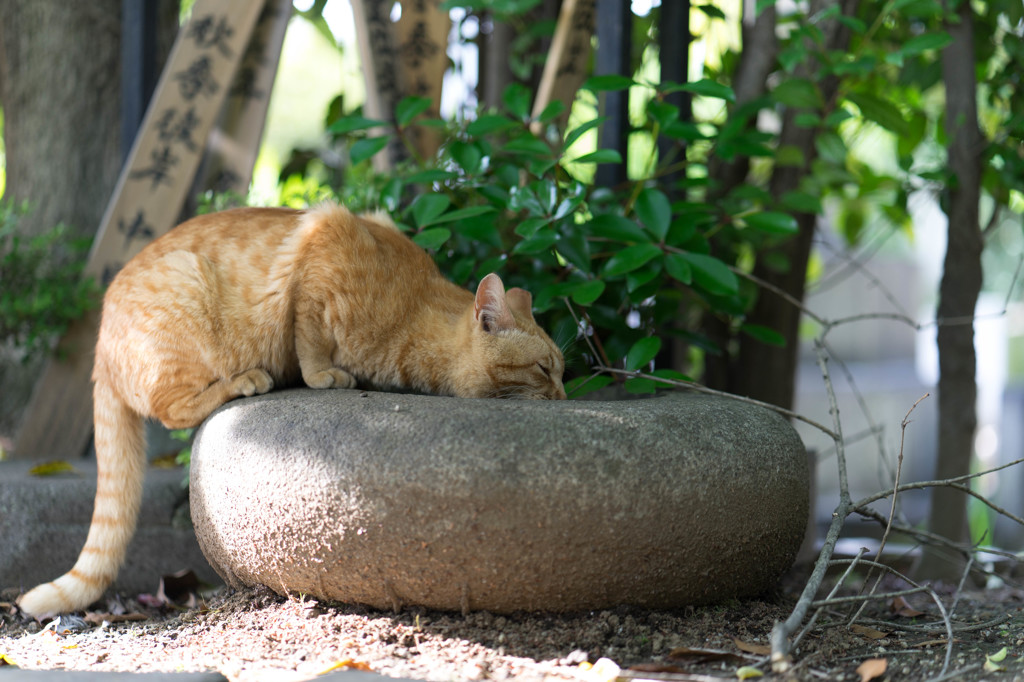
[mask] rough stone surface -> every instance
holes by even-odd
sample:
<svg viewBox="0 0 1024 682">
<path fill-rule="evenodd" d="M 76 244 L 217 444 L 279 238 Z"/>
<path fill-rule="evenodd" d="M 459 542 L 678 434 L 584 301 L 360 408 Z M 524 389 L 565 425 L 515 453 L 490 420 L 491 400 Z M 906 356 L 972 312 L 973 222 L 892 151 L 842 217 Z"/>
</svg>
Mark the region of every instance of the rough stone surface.
<svg viewBox="0 0 1024 682">
<path fill-rule="evenodd" d="M 75 472 L 43 477 L 29 475 L 29 469 L 39 462 L 21 461 L 0 462 L 0 589 L 26 589 L 57 577 L 72 567 L 85 541 L 92 515 L 96 486 L 96 465 L 94 460 L 75 461 Z M 207 564 L 196 542 L 186 510 L 187 492 L 182 484 L 185 473 L 182 469 L 151 469 L 147 471 L 138 528 L 128 549 L 126 560 L 114 584 L 114 588 L 128 593 L 156 592 L 161 576 L 186 569 L 194 570 L 201 579 L 217 582 L 217 576 Z"/>
<path fill-rule="evenodd" d="M 277 591 L 389 608 L 410 604 L 449 610 L 585 610 L 625 604 L 654 608 L 669 608 L 755 594 L 773 586 L 795 557 L 807 522 L 809 480 L 804 446 L 790 425 L 773 412 L 731 400 L 696 394 L 674 394 L 647 400 L 604 402 L 490 401 L 338 390 L 292 390 L 231 402 L 212 415 L 201 428 L 193 445 L 191 508 L 199 544 L 213 567 L 232 586 L 263 584 Z"/>
</svg>

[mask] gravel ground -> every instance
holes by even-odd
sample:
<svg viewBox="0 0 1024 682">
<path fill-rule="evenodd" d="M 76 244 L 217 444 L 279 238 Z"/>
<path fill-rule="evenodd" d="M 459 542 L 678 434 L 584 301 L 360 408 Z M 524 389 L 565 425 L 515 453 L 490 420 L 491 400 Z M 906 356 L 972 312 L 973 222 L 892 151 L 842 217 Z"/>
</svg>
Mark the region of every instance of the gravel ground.
<svg viewBox="0 0 1024 682">
<path fill-rule="evenodd" d="M 766 598 L 670 612 L 657 612 L 627 608 L 575 614 L 451 614 L 412 609 L 391 613 L 297 597 L 283 598 L 265 589 L 212 593 L 192 607 L 146 606 L 134 599 L 112 599 L 104 613 L 91 616 L 98 624 L 75 619 L 43 624 L 23 618 L 12 604 L 14 595 L 0 595 L 0 660 L 23 668 L 152 672 L 218 671 L 231 680 L 301 680 L 344 667 L 425 680 L 577 680 L 607 682 L 613 678 L 675 680 L 737 679 L 750 666 L 767 672 L 765 651 L 772 624 L 788 615 L 801 582 L 790 578 L 793 587 Z M 842 613 L 825 613 L 798 648 L 794 670 L 786 677 L 767 674 L 764 679 L 823 680 L 862 680 L 858 668 L 871 658 L 884 660 L 887 671 L 877 679 L 912 680 L 936 678 L 941 671 L 946 650 L 940 618 L 931 600 L 913 594 L 906 605 L 879 603 L 868 607 L 855 629 L 846 628 Z M 960 628 L 981 623 L 981 627 L 957 630 L 950 668 L 957 680 L 1024 680 L 1024 591 L 1006 588 L 960 595 L 954 618 Z M 117 611 L 143 620 L 108 622 Z M 910 607 L 900 616 L 893 607 Z M 994 661 L 1005 647 L 1005 659 Z M 954 600 L 947 591 L 946 606 Z"/>
</svg>

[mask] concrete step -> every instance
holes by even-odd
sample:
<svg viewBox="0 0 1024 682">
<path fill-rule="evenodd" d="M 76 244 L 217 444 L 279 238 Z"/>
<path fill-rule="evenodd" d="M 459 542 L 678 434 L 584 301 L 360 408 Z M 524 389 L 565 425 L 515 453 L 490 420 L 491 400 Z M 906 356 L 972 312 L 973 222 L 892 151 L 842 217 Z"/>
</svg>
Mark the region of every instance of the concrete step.
<svg viewBox="0 0 1024 682">
<path fill-rule="evenodd" d="M 75 471 L 48 476 L 30 475 L 29 470 L 40 462 L 19 460 L 0 462 L 0 589 L 26 590 L 41 582 L 52 580 L 71 568 L 86 538 L 91 517 L 96 486 L 96 465 L 92 458 L 72 462 Z M 114 587 L 118 591 L 131 596 L 143 592 L 156 593 L 161 576 L 190 568 L 204 581 L 220 584 L 220 580 L 205 560 L 196 541 L 189 517 L 187 489 L 183 486 L 185 472 L 182 468 L 162 469 L 150 467 L 147 474 L 138 528 Z"/>
</svg>

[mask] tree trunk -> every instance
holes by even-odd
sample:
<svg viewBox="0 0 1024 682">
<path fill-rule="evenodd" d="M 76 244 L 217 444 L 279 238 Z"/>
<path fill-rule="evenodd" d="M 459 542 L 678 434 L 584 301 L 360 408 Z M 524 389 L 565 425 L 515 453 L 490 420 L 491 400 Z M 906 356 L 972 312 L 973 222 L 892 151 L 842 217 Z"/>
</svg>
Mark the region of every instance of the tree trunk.
<svg viewBox="0 0 1024 682">
<path fill-rule="evenodd" d="M 21 225 L 27 234 L 38 234 L 62 222 L 81 235 L 94 235 L 120 170 L 122 155 L 120 140 L 120 41 L 122 0 L 95 0 L 69 3 L 50 0 L 3 0 L 0 4 L 0 105 L 3 109 L 6 162 L 6 200 L 20 202 L 27 199 L 33 208 Z M 21 365 L 9 350 L 0 347 L 0 434 L 13 433 L 27 401 L 38 367 Z M 159 69 L 167 55 L 177 28 L 177 2 L 161 1 L 157 46 Z"/>
<path fill-rule="evenodd" d="M 735 110 L 765 95 L 769 73 L 775 68 L 779 42 L 776 33 L 776 12 L 774 6 L 768 6 L 755 16 L 745 2 L 745 13 L 742 19 L 742 49 L 733 79 Z M 714 314 L 705 314 L 701 326 L 710 340 L 723 350 L 719 355 L 706 354 L 703 381 L 707 386 L 721 390 L 731 390 L 734 358 L 730 348 L 732 337 L 729 323 Z M 728 161 L 714 155 L 710 160 L 708 172 L 714 182 L 708 198 L 716 204 L 746 181 L 750 167 L 750 158 L 740 155 Z M 678 339 L 673 343 L 677 370 L 690 371 L 682 364 L 686 357 L 683 339 Z M 734 254 L 716 254 L 719 258 L 727 259 L 734 258 Z M 756 126 L 756 118 L 748 124 Z M 680 317 L 685 320 L 685 311 Z"/>
<path fill-rule="evenodd" d="M 953 41 L 942 53 L 942 67 L 946 93 L 946 130 L 948 138 L 948 166 L 953 179 L 948 185 L 948 240 L 938 306 L 938 347 L 940 374 L 938 389 L 938 456 L 935 479 L 944 479 L 969 473 L 976 422 L 976 362 L 972 324 L 955 321 L 972 319 L 982 283 L 981 255 L 983 243 L 979 217 L 981 158 L 984 142 L 979 128 L 976 101 L 975 59 L 970 3 L 961 3 L 958 12 L 960 21 L 945 26 Z M 968 541 L 966 495 L 946 487 L 933 490 L 929 526 L 930 531 L 958 542 Z M 919 570 L 922 577 L 957 580 L 962 572 L 963 560 L 929 545 L 925 550 Z"/>
<path fill-rule="evenodd" d="M 767 326 L 781 333 L 786 340 L 786 345 L 782 347 L 767 345 L 748 335 L 740 335 L 738 339 L 739 349 L 729 379 L 729 388 L 732 392 L 761 400 L 789 409 L 793 407 L 801 311 L 773 292 L 762 289 L 753 309 L 747 317 L 749 323 Z M 764 257 L 757 260 L 753 274 L 788 293 L 801 302 L 804 298 L 806 283 L 806 271 L 817 219 L 816 215 L 799 213 L 794 215 L 799 227 L 799 233 L 777 249 L 790 265 L 784 273 L 767 268 Z M 795 146 L 803 152 L 805 164 L 804 168 L 775 167 L 770 184 L 771 195 L 777 198 L 789 191 L 796 190 L 816 156 L 814 141 L 817 131 L 795 125 L 793 112 L 789 112 L 784 118 L 779 145 Z M 849 40 L 850 31 L 838 21 L 833 20 L 822 24 L 826 50 L 845 51 Z M 835 77 L 828 77 L 821 84 L 822 97 L 826 103 L 834 100 L 839 81 Z M 843 15 L 855 15 L 858 0 L 843 0 L 839 7 Z"/>
</svg>

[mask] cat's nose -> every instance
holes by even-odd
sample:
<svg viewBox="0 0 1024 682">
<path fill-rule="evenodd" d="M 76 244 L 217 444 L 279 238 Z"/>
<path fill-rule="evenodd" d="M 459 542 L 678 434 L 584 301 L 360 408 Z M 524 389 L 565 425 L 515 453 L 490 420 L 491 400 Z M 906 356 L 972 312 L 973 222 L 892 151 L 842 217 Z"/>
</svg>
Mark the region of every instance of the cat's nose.
<svg viewBox="0 0 1024 682">
<path fill-rule="evenodd" d="M 566 392 L 565 392 L 563 384 L 560 382 L 556 385 L 554 394 L 553 399 L 559 400 L 563 400 L 567 398 Z"/>
</svg>

